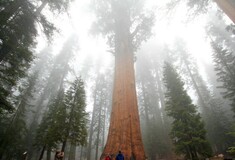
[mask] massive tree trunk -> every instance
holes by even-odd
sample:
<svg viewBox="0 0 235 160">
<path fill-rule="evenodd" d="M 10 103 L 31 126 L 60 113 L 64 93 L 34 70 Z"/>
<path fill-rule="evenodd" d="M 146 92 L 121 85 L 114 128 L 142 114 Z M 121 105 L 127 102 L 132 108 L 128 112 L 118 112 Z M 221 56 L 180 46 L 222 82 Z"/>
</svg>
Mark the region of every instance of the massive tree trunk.
<svg viewBox="0 0 235 160">
<path fill-rule="evenodd" d="M 120 149 L 124 155 L 125 159 L 130 159 L 131 153 L 135 154 L 136 160 L 145 160 L 145 154 L 141 136 L 139 117 L 138 110 L 136 93 L 135 78 L 134 69 L 133 52 L 130 46 L 129 38 L 125 36 L 124 37 L 120 36 L 121 37 L 117 37 L 115 57 L 115 72 L 114 85 L 112 105 L 112 110 L 111 115 L 110 126 L 106 145 L 103 153 L 101 157 L 101 160 L 106 153 L 112 154 L 116 154 Z"/>
<path fill-rule="evenodd" d="M 234 24 L 235 22 L 235 4 L 234 0 L 214 0 L 218 5 L 226 14 L 233 22 Z"/>
</svg>

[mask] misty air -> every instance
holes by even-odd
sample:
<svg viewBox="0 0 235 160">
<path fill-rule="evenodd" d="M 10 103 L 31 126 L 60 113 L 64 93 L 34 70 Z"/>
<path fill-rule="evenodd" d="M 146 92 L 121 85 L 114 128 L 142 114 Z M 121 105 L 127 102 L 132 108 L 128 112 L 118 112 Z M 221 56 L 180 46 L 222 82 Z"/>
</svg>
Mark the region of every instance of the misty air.
<svg viewBox="0 0 235 160">
<path fill-rule="evenodd" d="M 0 5 L 0 160 L 231 160 L 235 159 L 235 0 L 1 0 Z"/>
</svg>

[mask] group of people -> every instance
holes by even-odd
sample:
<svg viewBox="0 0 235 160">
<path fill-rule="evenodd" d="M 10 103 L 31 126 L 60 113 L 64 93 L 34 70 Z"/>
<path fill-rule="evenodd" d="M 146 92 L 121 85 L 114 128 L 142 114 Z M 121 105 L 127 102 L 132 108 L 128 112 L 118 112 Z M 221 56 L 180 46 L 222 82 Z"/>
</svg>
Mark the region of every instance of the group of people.
<svg viewBox="0 0 235 160">
<path fill-rule="evenodd" d="M 62 160 L 64 156 L 64 152 L 57 150 L 55 154 L 55 159 L 53 160 Z M 124 160 L 124 157 L 121 151 L 119 151 L 119 153 L 117 155 L 115 160 Z M 109 153 L 105 158 L 105 160 L 111 160 L 111 156 Z"/>
<path fill-rule="evenodd" d="M 115 158 L 115 160 L 124 160 L 124 156 L 120 150 Z M 112 158 L 110 154 L 107 154 L 107 157 L 106 155 L 105 160 L 112 160 Z M 135 160 L 135 157 L 133 153 L 132 152 L 131 159 L 129 160 Z"/>
<path fill-rule="evenodd" d="M 119 153 L 117 155 L 115 160 L 124 160 L 124 157 L 122 153 L 121 152 L 120 150 Z M 108 154 L 107 155 L 105 158 L 105 160 L 111 160 L 111 156 L 112 155 Z"/>
</svg>

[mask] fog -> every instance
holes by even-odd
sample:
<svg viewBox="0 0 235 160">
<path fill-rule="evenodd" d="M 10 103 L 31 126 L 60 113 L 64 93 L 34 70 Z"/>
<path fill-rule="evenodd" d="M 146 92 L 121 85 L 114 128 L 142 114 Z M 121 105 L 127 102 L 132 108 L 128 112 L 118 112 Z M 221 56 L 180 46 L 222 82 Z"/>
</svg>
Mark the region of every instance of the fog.
<svg viewBox="0 0 235 160">
<path fill-rule="evenodd" d="M 144 160 L 162 160 L 191 159 L 189 160 L 234 158 L 235 130 L 234 126 L 235 82 L 235 65 L 234 42 L 235 28 L 234 3 L 230 0 L 222 2 L 211 1 L 177 0 L 89 0 L 85 1 L 79 0 L 25 0 L 21 1 L 14 0 L 0 3 L 0 135 L 0 159 L 7 160 L 21 159 L 28 160 L 45 159 L 92 160 L 115 159 L 120 150 L 125 159 Z"/>
</svg>

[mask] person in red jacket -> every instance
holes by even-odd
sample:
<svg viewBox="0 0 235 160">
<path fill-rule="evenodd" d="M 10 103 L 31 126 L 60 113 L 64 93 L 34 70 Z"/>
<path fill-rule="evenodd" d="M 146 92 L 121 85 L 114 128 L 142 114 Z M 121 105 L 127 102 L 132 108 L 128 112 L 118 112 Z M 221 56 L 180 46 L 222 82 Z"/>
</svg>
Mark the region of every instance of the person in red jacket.
<svg viewBox="0 0 235 160">
<path fill-rule="evenodd" d="M 107 156 L 106 155 L 105 160 L 111 160 L 111 157 L 108 153 Z"/>
</svg>

